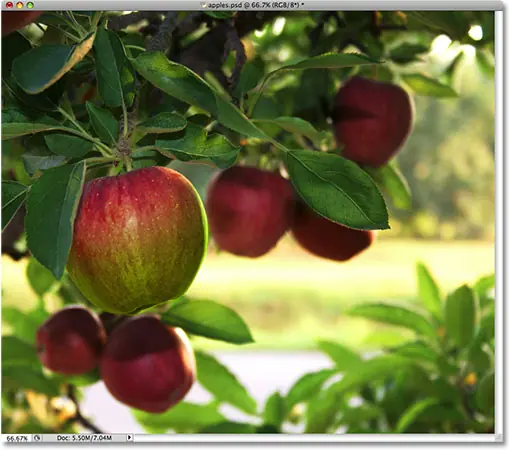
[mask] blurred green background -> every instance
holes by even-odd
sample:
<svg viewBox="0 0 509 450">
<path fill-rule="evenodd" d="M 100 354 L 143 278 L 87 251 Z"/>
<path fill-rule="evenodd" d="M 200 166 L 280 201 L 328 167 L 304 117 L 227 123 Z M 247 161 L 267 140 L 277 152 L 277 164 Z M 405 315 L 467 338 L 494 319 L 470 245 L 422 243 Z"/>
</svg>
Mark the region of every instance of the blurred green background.
<svg viewBox="0 0 509 450">
<path fill-rule="evenodd" d="M 335 263 L 313 257 L 297 247 L 289 236 L 282 240 L 276 250 L 263 258 L 251 260 L 217 252 L 212 245 L 202 268 L 188 295 L 193 298 L 209 298 L 233 307 L 248 323 L 257 342 L 248 348 L 269 349 L 297 349 L 312 348 L 316 339 L 333 339 L 355 347 L 366 349 L 397 343 L 406 338 L 405 333 L 374 325 L 370 322 L 343 316 L 341 311 L 355 303 L 383 301 L 414 302 L 416 293 L 415 265 L 419 260 L 427 264 L 444 291 L 494 271 L 494 171 L 494 93 L 493 64 L 471 46 L 454 44 L 443 34 L 428 43 L 431 49 L 419 61 L 393 71 L 399 73 L 417 68 L 441 80 L 449 80 L 459 94 L 458 98 L 415 97 L 416 123 L 412 134 L 396 161 L 412 189 L 414 205 L 412 212 L 391 209 L 391 230 L 379 233 L 374 246 L 351 262 Z M 299 110 L 294 103 L 298 99 L 301 117 L 308 118 L 318 129 L 331 129 L 319 112 L 319 98 L 332 98 L 344 73 L 316 70 L 281 76 L 261 101 L 257 116 L 284 114 L 284 109 Z M 256 61 L 261 54 L 268 67 L 278 67 L 308 53 L 307 19 L 287 21 L 279 18 L 244 39 L 249 61 Z M 26 260 L 16 263 L 3 255 L 3 305 L 27 311 L 35 307 L 37 299 L 25 279 Z M 213 171 L 207 166 L 172 164 L 190 177 L 202 194 Z M 225 344 L 204 340 L 203 347 L 224 348 Z M 388 32 L 386 46 L 397 45 L 397 34 L 392 38 Z M 324 92 L 306 88 L 307 82 L 317 87 L 317 78 Z M 379 78 L 393 78 L 393 72 L 379 72 Z M 47 301 L 58 309 L 58 301 L 50 295 Z M 328 35 L 335 36 L 334 23 L 329 23 Z M 426 38 L 415 34 L 416 43 Z"/>
</svg>

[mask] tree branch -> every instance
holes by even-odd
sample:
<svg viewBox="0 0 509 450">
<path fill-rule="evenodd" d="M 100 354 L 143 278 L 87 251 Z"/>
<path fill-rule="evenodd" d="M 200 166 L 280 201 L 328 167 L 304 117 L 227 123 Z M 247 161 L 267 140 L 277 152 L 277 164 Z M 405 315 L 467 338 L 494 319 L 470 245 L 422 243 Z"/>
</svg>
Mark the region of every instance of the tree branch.
<svg viewBox="0 0 509 450">
<path fill-rule="evenodd" d="M 161 51 L 166 52 L 170 48 L 171 44 L 171 38 L 175 29 L 177 25 L 178 17 L 178 12 L 169 11 L 160 26 L 158 32 L 154 35 L 150 41 L 147 46 L 147 51 Z"/>
<path fill-rule="evenodd" d="M 160 16 L 162 12 L 154 11 L 138 11 L 133 13 L 125 15 L 110 17 L 108 23 L 108 29 L 117 31 L 138 23 L 146 19 L 151 19 L 151 18 Z"/>
<path fill-rule="evenodd" d="M 235 66 L 230 77 L 227 80 L 228 86 L 228 90 L 231 94 L 235 88 L 238 82 L 241 72 L 246 60 L 245 48 L 238 34 L 233 22 L 230 22 L 228 28 L 226 45 L 224 51 L 223 60 L 226 60 L 230 51 L 235 52 Z"/>
<path fill-rule="evenodd" d="M 67 397 L 74 403 L 76 410 L 76 414 L 68 421 L 71 422 L 76 423 L 87 429 L 91 431 L 95 434 L 104 434 L 104 431 L 100 430 L 96 425 L 83 416 L 80 410 L 80 406 L 76 396 L 75 386 L 69 383 L 67 391 Z"/>
</svg>

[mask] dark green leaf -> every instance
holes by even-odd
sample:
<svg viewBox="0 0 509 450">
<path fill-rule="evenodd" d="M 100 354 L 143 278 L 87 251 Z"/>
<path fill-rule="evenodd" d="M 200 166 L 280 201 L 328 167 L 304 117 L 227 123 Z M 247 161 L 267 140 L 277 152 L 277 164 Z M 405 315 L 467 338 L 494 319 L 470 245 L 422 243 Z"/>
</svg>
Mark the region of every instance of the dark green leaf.
<svg viewBox="0 0 509 450">
<path fill-rule="evenodd" d="M 207 137 L 205 130 L 201 127 L 190 122 L 184 131 L 167 135 L 162 139 L 156 140 L 156 148 L 167 157 L 173 155 L 178 159 L 185 162 L 192 161 L 210 161 L 219 168 L 227 168 L 234 164 L 237 158 L 240 148 L 233 145 L 227 138 L 222 135 L 215 134 Z"/>
<path fill-rule="evenodd" d="M 427 267 L 422 263 L 418 263 L 416 267 L 419 299 L 428 311 L 440 320 L 443 316 L 442 298 L 437 284 Z"/>
<path fill-rule="evenodd" d="M 420 74 L 406 74 L 401 76 L 402 80 L 418 95 L 445 98 L 457 97 L 458 95 L 451 87 L 427 76 Z"/>
<path fill-rule="evenodd" d="M 102 109 L 89 102 L 86 102 L 86 106 L 92 126 L 98 137 L 108 145 L 113 145 L 117 140 L 119 129 L 119 124 L 113 115 L 109 110 Z"/>
<path fill-rule="evenodd" d="M 396 208 L 404 210 L 412 210 L 412 198 L 409 186 L 406 180 L 402 174 L 393 164 L 390 163 L 380 168 L 365 168 L 373 178 L 383 192 L 387 194 Z"/>
<path fill-rule="evenodd" d="M 5 229 L 26 199 L 27 191 L 28 187 L 18 182 L 10 181 L 2 181 L 2 231 Z"/>
<path fill-rule="evenodd" d="M 40 121 L 38 122 L 31 121 L 15 110 L 4 110 L 2 113 L 2 140 L 12 139 L 18 137 L 30 134 L 53 130 L 67 130 L 64 126 L 55 121 L 49 121 L 38 119 Z"/>
<path fill-rule="evenodd" d="M 356 370 L 354 369 L 358 364 L 362 363 L 362 358 L 358 354 L 346 347 L 338 343 L 327 341 L 319 341 L 318 344 L 319 349 L 330 357 L 335 364 L 338 371 Z"/>
<path fill-rule="evenodd" d="M 2 366 L 2 384 L 5 385 L 10 384 L 18 387 L 19 389 L 30 390 L 44 394 L 50 397 L 57 397 L 60 393 L 60 387 L 57 380 L 45 376 L 40 369 L 39 363 L 37 366 L 17 365 Z"/>
<path fill-rule="evenodd" d="M 208 426 L 198 431 L 199 434 L 254 434 L 256 431 L 256 426 L 251 424 L 226 421 L 228 422 L 224 422 Z"/>
<path fill-rule="evenodd" d="M 479 340 L 483 342 L 490 342 L 495 336 L 495 312 L 492 308 L 492 310 L 483 315 L 480 321 L 479 328 Z"/>
<path fill-rule="evenodd" d="M 424 411 L 430 407 L 438 404 L 439 400 L 433 398 L 429 398 L 417 402 L 410 406 L 400 418 L 397 423 L 395 429 L 395 433 L 404 433 L 408 428 Z"/>
<path fill-rule="evenodd" d="M 2 63 L 2 81 L 6 80 L 10 74 L 13 61 L 20 55 L 28 51 L 32 48 L 30 41 L 22 34 L 18 31 L 15 31 L 2 38 L 2 55 L 1 59 Z"/>
<path fill-rule="evenodd" d="M 93 34 L 87 37 L 80 43 L 74 46 L 62 45 L 43 45 L 32 49 L 16 58 L 13 62 L 12 67 L 12 73 L 15 79 L 24 91 L 30 94 L 36 94 L 41 92 L 56 82 L 86 56 L 93 44 L 95 35 Z"/>
<path fill-rule="evenodd" d="M 495 397 L 495 375 L 493 371 L 491 371 L 483 377 L 479 383 L 476 394 L 476 403 L 480 410 L 484 413 L 490 415 L 494 415 Z"/>
<path fill-rule="evenodd" d="M 445 325 L 448 338 L 461 349 L 467 347 L 473 339 L 476 329 L 477 302 L 474 291 L 468 285 L 463 285 L 447 297 L 445 308 Z"/>
<path fill-rule="evenodd" d="M 68 134 L 62 133 L 48 133 L 44 135 L 45 142 L 50 151 L 58 155 L 62 155 L 66 157 L 73 158 L 82 157 L 92 150 L 93 146 L 91 142 L 82 138 Z"/>
<path fill-rule="evenodd" d="M 263 420 L 265 425 L 271 425 L 278 429 L 281 427 L 285 419 L 287 411 L 287 407 L 285 403 L 285 398 L 278 392 L 274 392 L 267 400 L 264 408 L 263 415 Z"/>
<path fill-rule="evenodd" d="M 24 167 L 28 174 L 32 175 L 39 170 L 44 171 L 64 164 L 66 160 L 65 156 L 55 154 L 46 148 L 43 135 L 35 135 L 28 139 L 25 145 L 28 151 L 21 155 L 23 161 Z"/>
<path fill-rule="evenodd" d="M 317 140 L 322 138 L 325 134 L 316 130 L 313 125 L 306 121 L 300 118 L 294 117 L 280 117 L 273 119 L 259 119 L 254 122 L 257 123 L 265 123 L 274 124 L 289 132 L 296 134 L 305 136 L 313 140 Z"/>
<path fill-rule="evenodd" d="M 370 319 L 379 322 L 402 327 L 409 329 L 418 334 L 423 335 L 432 339 L 435 337 L 436 333 L 434 328 L 427 318 L 418 312 L 399 306 L 379 303 L 381 304 L 363 304 L 355 306 L 348 311 L 349 315 Z"/>
<path fill-rule="evenodd" d="M 212 301 L 202 300 L 193 300 L 176 304 L 163 314 L 161 320 L 169 325 L 182 328 L 189 333 L 206 337 L 212 339 L 220 340 L 237 344 L 243 344 L 253 342 L 253 339 L 247 326 L 240 316 L 233 310 L 225 306 Z"/>
<path fill-rule="evenodd" d="M 61 278 L 64 272 L 68 255 L 72 241 L 73 227 L 75 216 L 83 185 L 85 173 L 85 163 L 81 162 L 74 165 L 68 165 L 48 170 L 33 184 L 29 193 L 27 203 L 27 213 L 25 223 L 27 235 L 27 244 L 32 254 L 41 264 L 49 269 L 57 279 Z"/>
<path fill-rule="evenodd" d="M 186 119 L 181 116 L 180 114 L 172 112 L 163 112 L 147 119 L 138 125 L 137 125 L 136 129 L 142 132 L 147 133 L 159 134 L 175 132 L 182 130 L 186 127 L 187 123 Z"/>
<path fill-rule="evenodd" d="M 134 71 L 127 57 L 123 42 L 115 32 L 101 28 L 97 31 L 97 35 L 94 44 L 96 68 L 98 87 L 99 92 L 106 105 L 110 107 L 131 106 L 134 99 L 135 80 Z"/>
<path fill-rule="evenodd" d="M 357 229 L 389 229 L 388 214 L 383 197 L 372 178 L 355 163 L 337 155 L 306 150 L 296 150 L 286 153 L 286 164 L 293 184 L 301 198 L 313 209 L 321 215 L 335 222 Z"/>
<path fill-rule="evenodd" d="M 470 365 L 477 374 L 484 374 L 488 372 L 492 367 L 492 359 L 491 355 L 478 344 L 474 343 L 471 347 L 468 352 L 468 361 Z"/>
<path fill-rule="evenodd" d="M 211 355 L 200 351 L 195 351 L 195 358 L 196 356 L 198 382 L 213 395 L 216 400 L 222 402 L 232 405 L 249 414 L 256 414 L 256 410 L 257 406 L 255 401 L 234 375 L 227 368 Z"/>
<path fill-rule="evenodd" d="M 136 419 L 144 429 L 151 433 L 164 434 L 170 429 L 179 432 L 197 431 L 205 427 L 225 422 L 225 418 L 217 410 L 217 405 L 211 404 L 198 404 L 186 402 L 181 402 L 167 411 L 161 414 L 154 414 L 148 413 L 138 410 L 132 410 L 133 414 Z"/>
<path fill-rule="evenodd" d="M 26 273 L 27 278 L 29 283 L 31 287 L 39 297 L 43 297 L 52 287 L 56 281 L 54 277 L 50 271 L 45 267 L 40 264 L 35 258 L 30 258 L 27 266 Z"/>
<path fill-rule="evenodd" d="M 263 77 L 263 70 L 255 63 L 251 62 L 247 62 L 243 67 L 237 84 L 234 92 L 237 98 L 241 98 L 246 93 L 255 88 Z"/>
<path fill-rule="evenodd" d="M 318 69 L 336 69 L 353 66 L 367 65 L 380 64 L 381 62 L 359 53 L 327 53 L 321 55 L 309 58 L 295 64 L 284 66 L 269 74 L 265 77 L 271 76 L 275 73 L 280 71 L 293 70 Z"/>
<path fill-rule="evenodd" d="M 326 369 L 319 371 L 305 374 L 300 378 L 295 383 L 290 389 L 286 397 L 286 407 L 289 412 L 296 404 L 307 401 L 312 398 L 321 390 L 324 383 L 332 377 L 337 371 L 333 369 Z"/>
<path fill-rule="evenodd" d="M 391 50 L 388 57 L 397 63 L 403 64 L 411 62 L 417 60 L 417 56 L 421 54 L 426 53 L 429 49 L 427 45 L 419 44 L 404 43 Z"/>
<path fill-rule="evenodd" d="M 217 118 L 218 122 L 231 129 L 247 136 L 261 138 L 265 138 L 264 134 L 237 108 L 218 94 L 201 78 L 185 66 L 168 60 L 162 52 L 146 52 L 139 55 L 134 62 L 135 68 L 142 76 L 159 89 L 172 96 L 191 105 L 202 109 L 210 113 Z"/>
<path fill-rule="evenodd" d="M 398 369 L 412 365 L 412 362 L 406 358 L 395 355 L 382 355 L 369 360 L 365 361 L 354 370 L 345 373 L 342 379 L 328 388 L 327 390 L 336 395 L 340 396 L 350 390 L 358 388 L 366 383 L 371 383 L 375 381 L 384 379 L 389 376 L 393 375 Z"/>
</svg>

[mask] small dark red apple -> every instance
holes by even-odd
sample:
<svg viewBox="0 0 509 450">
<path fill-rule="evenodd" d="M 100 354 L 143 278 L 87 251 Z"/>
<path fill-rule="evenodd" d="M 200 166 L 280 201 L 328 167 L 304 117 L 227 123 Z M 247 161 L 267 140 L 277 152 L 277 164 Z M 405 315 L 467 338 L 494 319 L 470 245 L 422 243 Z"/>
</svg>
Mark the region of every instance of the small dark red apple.
<svg viewBox="0 0 509 450">
<path fill-rule="evenodd" d="M 339 90 L 335 98 L 334 115 L 334 128 L 337 142 L 344 147 L 342 156 L 363 165 L 374 167 L 379 167 L 384 165 L 400 150 L 410 133 L 413 125 L 413 104 L 407 92 L 399 86 L 389 83 L 375 81 L 357 76 L 348 80 Z"/>
<path fill-rule="evenodd" d="M 63 308 L 54 314 L 41 325 L 36 334 L 36 347 L 38 356 L 42 364 L 47 368 L 55 372 L 67 375 L 79 375 L 92 371 L 98 364 L 100 355 L 106 342 L 106 333 L 97 315 L 83 306 L 76 305 Z"/>
<path fill-rule="evenodd" d="M 101 377 L 108 391 L 119 401 L 131 407 L 152 413 L 162 413 L 183 399 L 194 383 L 196 376 L 196 364 L 193 351 L 188 338 L 181 329 L 168 327 L 154 315 L 140 315 L 126 320 L 113 330 L 103 353 L 100 364 Z"/>
<path fill-rule="evenodd" d="M 44 11 L 2 11 L 1 17 L 2 31 L 2 37 L 16 30 L 20 29 L 29 24 L 39 17 Z"/>
<path fill-rule="evenodd" d="M 87 299 L 106 312 L 129 315 L 178 297 L 185 293 L 195 278 L 205 254 L 207 243 L 207 225 L 204 207 L 198 194 L 189 180 L 176 171 L 163 167 L 152 167 L 135 170 L 118 176 L 94 179 L 85 185 L 74 225 L 74 235 L 67 266 L 70 277 Z"/>
<path fill-rule="evenodd" d="M 375 236 L 375 232 L 368 230 L 358 230 L 349 228 L 331 221 L 317 214 L 304 204 L 299 204 L 292 230 L 292 234 L 301 247 L 314 255 L 331 260 L 343 262 L 349 260 L 367 249 L 373 243 Z"/>
<path fill-rule="evenodd" d="M 272 250 L 291 225 L 295 206 L 295 194 L 289 181 L 282 177 L 279 173 L 266 171 L 253 167 L 246 167 L 236 166 L 222 172 L 212 183 L 207 196 L 206 207 L 211 234 L 220 249 L 236 255 L 254 258 L 262 256 Z"/>
</svg>

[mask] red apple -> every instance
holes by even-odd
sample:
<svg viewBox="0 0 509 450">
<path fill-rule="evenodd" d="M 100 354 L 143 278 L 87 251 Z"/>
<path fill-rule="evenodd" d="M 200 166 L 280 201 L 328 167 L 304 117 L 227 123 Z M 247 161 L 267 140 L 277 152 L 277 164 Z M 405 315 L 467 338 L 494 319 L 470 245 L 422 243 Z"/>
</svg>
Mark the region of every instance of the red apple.
<svg viewBox="0 0 509 450">
<path fill-rule="evenodd" d="M 294 192 L 289 181 L 276 172 L 271 172 L 252 167 L 235 166 L 221 173 L 212 183 L 207 196 L 206 206 L 211 233 L 216 243 L 220 249 L 236 255 L 254 258 L 259 257 L 269 252 L 274 247 L 289 228 L 294 214 L 295 199 Z"/>
<path fill-rule="evenodd" d="M 2 31 L 2 37 L 16 30 L 20 29 L 29 24 L 39 17 L 44 11 L 2 11 L 1 15 Z"/>
<path fill-rule="evenodd" d="M 375 236 L 375 232 L 368 230 L 358 230 L 349 228 L 331 221 L 319 215 L 304 204 L 298 206 L 294 224 L 292 228 L 292 234 L 301 247 L 313 254 L 317 256 L 335 261 L 343 262 L 349 260 L 367 249 L 373 243 Z"/>
<path fill-rule="evenodd" d="M 341 87 L 336 96 L 334 118 L 335 133 L 338 144 L 344 146 L 342 156 L 363 165 L 374 167 L 384 166 L 401 148 L 410 133 L 413 123 L 413 105 L 411 99 L 405 90 L 398 86 L 393 84 L 371 80 L 357 76 L 350 79 Z"/>
<path fill-rule="evenodd" d="M 85 184 L 74 227 L 73 240 L 67 267 L 71 278 L 87 299 L 103 310 L 111 313 L 132 315 L 142 310 L 181 296 L 185 293 L 196 276 L 205 254 L 207 242 L 207 222 L 202 202 L 191 183 L 180 173 L 165 167 L 152 167 L 136 170 L 119 176 L 99 178 Z"/>
<path fill-rule="evenodd" d="M 83 306 L 75 306 L 66 307 L 52 315 L 36 332 L 36 347 L 38 356 L 42 364 L 47 368 L 55 372 L 67 375 L 80 375 L 89 372 L 97 366 L 101 352 L 106 342 L 106 333 L 97 315 Z"/>
<path fill-rule="evenodd" d="M 110 336 L 100 362 L 101 377 L 108 391 L 119 401 L 131 407 L 152 413 L 162 413 L 183 399 L 191 388 L 196 378 L 196 364 L 193 351 L 186 335 L 181 329 L 168 327 L 154 315 L 142 315 L 130 318 L 115 328 Z"/>
</svg>

